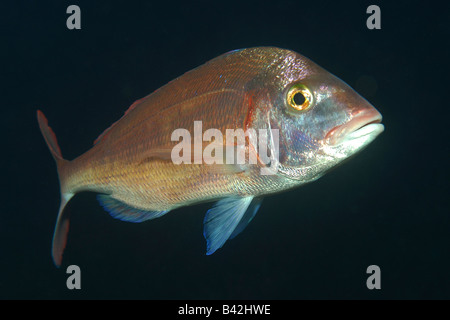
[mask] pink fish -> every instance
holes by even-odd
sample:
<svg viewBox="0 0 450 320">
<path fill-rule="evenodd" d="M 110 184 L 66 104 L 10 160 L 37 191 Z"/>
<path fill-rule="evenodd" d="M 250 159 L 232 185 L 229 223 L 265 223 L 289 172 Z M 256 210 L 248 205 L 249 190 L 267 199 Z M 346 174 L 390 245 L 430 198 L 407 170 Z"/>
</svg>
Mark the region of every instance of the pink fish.
<svg viewBox="0 0 450 320">
<path fill-rule="evenodd" d="M 71 162 L 63 158 L 55 136 L 42 112 L 37 113 L 40 129 L 57 164 L 61 191 L 61 203 L 54 233 L 52 255 L 57 267 L 61 264 L 69 226 L 69 218 L 63 209 L 76 193 L 83 191 L 95 191 L 102 206 L 115 218 L 131 222 L 141 222 L 159 217 L 177 208 L 207 201 L 217 201 L 204 218 L 204 235 L 207 241 L 207 254 L 211 254 L 243 230 L 255 215 L 264 196 L 293 188 L 315 180 L 329 170 L 373 141 L 385 129 L 381 123 L 381 114 L 369 103 L 343 82 L 308 59 L 292 51 L 269 47 L 259 47 L 228 52 L 188 72 L 147 96 L 135 102 L 122 117 L 96 139 L 92 148 Z M 238 164 L 228 163 L 205 163 L 207 159 L 174 163 L 173 151 L 180 141 L 173 141 L 172 134 L 182 127 L 193 134 L 195 121 L 201 121 L 203 131 L 213 128 L 223 133 L 223 138 L 216 138 L 215 144 L 227 150 L 244 150 L 246 155 L 254 154 L 259 147 L 247 136 L 244 144 L 225 140 L 225 130 L 265 130 L 278 133 L 278 137 L 269 134 L 265 141 L 270 161 L 262 161 L 260 157 L 253 163 Z M 273 174 L 261 174 L 264 168 Z M 209 144 L 202 142 L 202 152 Z"/>
</svg>

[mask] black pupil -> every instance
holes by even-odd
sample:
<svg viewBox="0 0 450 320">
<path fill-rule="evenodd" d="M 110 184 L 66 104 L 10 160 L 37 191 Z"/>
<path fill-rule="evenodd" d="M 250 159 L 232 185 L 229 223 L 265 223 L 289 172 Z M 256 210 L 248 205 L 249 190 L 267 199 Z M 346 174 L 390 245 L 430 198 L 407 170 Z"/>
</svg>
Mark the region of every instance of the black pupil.
<svg viewBox="0 0 450 320">
<path fill-rule="evenodd" d="M 294 94 L 293 99 L 294 103 L 297 105 L 303 105 L 305 103 L 306 99 L 304 95 L 300 92 L 298 92 Z"/>
</svg>

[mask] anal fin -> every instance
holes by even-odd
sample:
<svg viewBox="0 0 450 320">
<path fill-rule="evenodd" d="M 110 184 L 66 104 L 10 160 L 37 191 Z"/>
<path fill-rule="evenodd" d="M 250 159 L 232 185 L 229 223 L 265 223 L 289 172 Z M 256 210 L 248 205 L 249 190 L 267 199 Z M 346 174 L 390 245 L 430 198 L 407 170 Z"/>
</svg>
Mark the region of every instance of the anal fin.
<svg viewBox="0 0 450 320">
<path fill-rule="evenodd" d="M 139 223 L 147 220 L 154 219 L 160 217 L 169 212 L 169 210 L 161 211 L 150 211 L 137 208 L 131 206 L 121 201 L 116 199 L 109 195 L 100 194 L 96 197 L 105 210 L 108 211 L 113 218 L 128 222 Z"/>
</svg>

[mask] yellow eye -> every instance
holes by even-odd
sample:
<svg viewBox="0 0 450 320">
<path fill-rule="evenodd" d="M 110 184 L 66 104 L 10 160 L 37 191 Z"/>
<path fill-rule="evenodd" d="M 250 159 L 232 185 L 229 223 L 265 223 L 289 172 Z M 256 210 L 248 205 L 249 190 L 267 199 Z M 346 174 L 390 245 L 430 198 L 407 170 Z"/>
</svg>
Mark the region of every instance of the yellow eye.
<svg viewBox="0 0 450 320">
<path fill-rule="evenodd" d="M 290 88 L 287 94 L 287 101 L 290 107 L 294 108 L 296 110 L 300 111 L 304 111 L 308 109 L 312 104 L 313 97 L 309 89 L 305 86 L 300 84 L 296 84 Z"/>
</svg>

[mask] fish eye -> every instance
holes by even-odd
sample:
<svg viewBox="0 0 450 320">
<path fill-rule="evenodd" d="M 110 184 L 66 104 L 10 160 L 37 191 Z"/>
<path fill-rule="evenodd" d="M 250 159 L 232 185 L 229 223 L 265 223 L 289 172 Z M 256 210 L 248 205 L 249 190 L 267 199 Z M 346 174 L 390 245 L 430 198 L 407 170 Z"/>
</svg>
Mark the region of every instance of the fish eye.
<svg viewBox="0 0 450 320">
<path fill-rule="evenodd" d="M 287 101 L 289 106 L 298 111 L 304 111 L 308 109 L 312 104 L 313 97 L 309 89 L 305 86 L 301 84 L 294 84 L 289 90 L 287 94 Z"/>
</svg>

